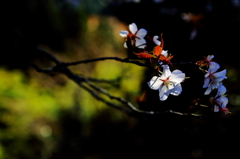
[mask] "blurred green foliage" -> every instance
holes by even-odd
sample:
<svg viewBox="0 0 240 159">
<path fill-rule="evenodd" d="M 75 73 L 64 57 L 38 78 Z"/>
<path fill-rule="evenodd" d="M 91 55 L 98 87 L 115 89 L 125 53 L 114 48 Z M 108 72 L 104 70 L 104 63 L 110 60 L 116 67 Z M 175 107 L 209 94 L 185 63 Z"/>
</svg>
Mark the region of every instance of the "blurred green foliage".
<svg viewBox="0 0 240 159">
<path fill-rule="evenodd" d="M 56 78 L 64 78 L 64 85 L 59 85 L 53 81 L 52 77 L 42 74 L 29 78 L 20 71 L 15 70 L 9 71 L 5 69 L 1 68 L 0 73 L 0 126 L 1 131 L 0 136 L 0 147 L 1 149 L 0 158 L 13 158 L 21 156 L 24 158 L 44 158 L 43 156 L 50 157 L 48 156 L 53 150 L 58 142 L 55 140 L 61 136 L 61 128 L 59 124 L 62 112 L 75 111 L 75 117 L 82 122 L 83 126 L 86 127 L 81 133 L 86 134 L 91 126 L 91 121 L 96 115 L 100 115 L 103 110 L 111 109 L 109 120 L 119 121 L 127 118 L 122 113 L 113 109 L 109 108 L 104 104 L 99 102 L 88 93 L 81 89 L 74 83 L 61 76 Z M 124 73 L 124 80 L 120 81 L 117 88 L 112 87 L 110 84 L 101 84 L 106 88 L 110 88 L 109 91 L 114 95 L 124 97 L 125 93 L 139 94 L 140 89 L 139 85 L 141 81 L 136 82 L 135 78 L 140 79 L 142 74 L 135 74 L 131 71 L 143 72 L 136 66 L 131 65 L 124 68 L 129 70 Z M 115 77 L 122 75 L 121 68 L 123 68 L 121 63 L 113 62 L 101 62 L 96 66 L 95 77 L 104 77 L 104 79 L 112 79 Z M 32 147 L 32 141 L 37 147 Z M 128 87 L 129 83 L 132 83 L 130 88 Z M 29 148 L 29 151 L 24 150 Z M 39 156 L 35 156 L 37 153 Z M 39 79 L 35 77 L 40 77 Z"/>
<path fill-rule="evenodd" d="M 43 142 L 41 136 L 44 135 L 40 131 L 43 126 L 56 122 L 60 109 L 70 109 L 74 102 L 73 95 L 74 97 L 74 89 L 69 82 L 65 87 L 57 86 L 53 89 L 53 88 L 42 87 L 36 79 L 27 79 L 21 72 L 16 70 L 10 72 L 5 69 L 1 68 L 0 73 L 1 77 L 0 100 L 0 108 L 1 110 L 0 115 L 1 131 L 0 136 L 1 148 L 2 152 L 0 158 L 14 158 L 22 155 L 29 158 L 34 157 L 34 151 L 41 151 Z M 28 143 L 32 136 L 34 141 L 35 140 L 39 142 L 38 148 L 31 147 L 31 143 Z M 28 147 L 31 151 L 24 150 Z"/>
</svg>

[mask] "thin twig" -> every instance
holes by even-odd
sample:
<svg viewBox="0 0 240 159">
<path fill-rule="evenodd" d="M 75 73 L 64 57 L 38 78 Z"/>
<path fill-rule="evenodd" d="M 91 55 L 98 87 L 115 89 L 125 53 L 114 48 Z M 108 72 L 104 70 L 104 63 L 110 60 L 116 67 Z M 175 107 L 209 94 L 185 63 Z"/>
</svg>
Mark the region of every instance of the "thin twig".
<svg viewBox="0 0 240 159">
<path fill-rule="evenodd" d="M 140 110 L 137 108 L 130 102 L 122 98 L 118 97 L 116 97 L 112 95 L 107 91 L 104 89 L 92 84 L 93 83 L 87 82 L 88 85 L 94 89 L 104 94 L 110 98 L 111 99 L 117 100 L 118 101 L 128 106 L 130 109 L 139 113 L 150 114 L 154 114 L 156 113 L 152 111 L 148 111 Z"/>
<path fill-rule="evenodd" d="M 195 64 L 192 62 L 174 62 L 171 64 L 176 65 L 184 65 Z"/>
<path fill-rule="evenodd" d="M 66 67 L 69 66 L 71 66 L 85 63 L 89 63 L 99 61 L 110 60 L 121 61 L 119 62 L 130 63 L 135 64 L 141 66 L 149 67 L 150 66 L 146 64 L 139 61 L 134 61 L 127 58 L 123 59 L 118 57 L 99 57 L 101 58 L 90 59 L 81 61 L 71 62 L 66 62 L 61 64 Z"/>
<path fill-rule="evenodd" d="M 123 112 L 130 115 L 131 113 L 132 115 L 132 111 L 130 111 L 130 110 L 115 104 L 108 101 L 98 95 L 97 93 L 90 89 L 86 86 L 81 83 L 77 85 L 79 85 L 79 86 L 88 92 L 96 99 L 103 102 L 104 103 L 112 107 L 122 111 Z"/>
<path fill-rule="evenodd" d="M 43 69 L 39 67 L 35 64 L 31 64 L 35 69 L 37 72 L 43 72 L 48 73 L 53 71 L 53 68 L 47 68 Z"/>
</svg>

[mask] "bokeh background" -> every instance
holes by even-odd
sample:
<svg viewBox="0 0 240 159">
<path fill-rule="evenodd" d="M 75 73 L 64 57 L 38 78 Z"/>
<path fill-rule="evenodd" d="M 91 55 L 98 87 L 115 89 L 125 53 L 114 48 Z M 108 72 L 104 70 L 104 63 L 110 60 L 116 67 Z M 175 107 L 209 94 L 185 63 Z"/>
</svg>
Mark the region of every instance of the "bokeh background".
<svg viewBox="0 0 240 159">
<path fill-rule="evenodd" d="M 239 158 L 239 145 L 237 144 L 240 140 L 239 122 L 240 90 L 239 75 L 240 31 L 240 0 L 234 0 L 94 0 L 13 0 L 1 2 L 1 55 L 0 62 L 0 159 L 108 159 L 132 159 L 181 158 L 197 159 L 204 158 Z M 141 28 L 146 28 L 150 37 L 163 33 L 165 44 L 164 48 L 174 55 L 173 62 L 196 62 L 205 56 L 213 54 L 217 62 L 221 65 L 221 69 L 227 69 L 228 79 L 223 82 L 227 89 L 228 107 L 232 113 L 224 116 L 220 114 L 211 114 L 206 118 L 185 117 L 176 115 L 161 115 L 148 118 L 140 118 L 129 116 L 96 100 L 87 92 L 83 90 L 65 76 L 57 73 L 39 73 L 32 67 L 31 62 L 43 68 L 52 67 L 53 63 L 35 53 L 31 46 L 35 45 L 52 54 L 61 60 L 66 62 L 77 61 L 100 57 L 127 57 L 127 51 L 123 46 L 124 39 L 119 36 L 119 31 L 127 29 L 129 24 L 134 22 Z M 108 80 L 108 82 L 96 83 L 106 89 L 113 95 L 123 97 L 143 109 L 152 110 L 173 109 L 179 111 L 186 111 L 191 101 L 202 94 L 203 76 L 194 65 L 176 65 L 191 78 L 183 83 L 183 94 L 178 97 L 169 97 L 168 101 L 160 103 L 157 99 L 158 93 L 154 90 L 150 96 L 152 100 L 139 106 L 135 97 L 140 97 L 147 88 L 146 82 L 150 79 L 151 72 L 145 68 L 115 61 L 100 61 L 93 63 L 84 64 L 68 67 L 75 73 L 91 78 Z"/>
</svg>

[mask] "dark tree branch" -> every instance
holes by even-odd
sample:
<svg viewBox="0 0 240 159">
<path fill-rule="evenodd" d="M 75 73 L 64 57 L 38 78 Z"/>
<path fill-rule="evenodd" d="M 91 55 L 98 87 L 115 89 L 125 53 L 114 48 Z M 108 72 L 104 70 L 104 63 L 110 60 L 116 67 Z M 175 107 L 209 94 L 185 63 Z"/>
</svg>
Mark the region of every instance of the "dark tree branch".
<svg viewBox="0 0 240 159">
<path fill-rule="evenodd" d="M 100 96 L 99 97 L 98 93 L 92 90 L 86 86 L 81 83 L 77 85 L 79 85 L 79 86 L 88 92 L 96 99 L 103 102 L 104 103 L 110 106 L 123 112 L 129 115 L 133 114 L 132 113 L 132 111 L 130 111 L 130 110 L 123 107 L 115 104 L 106 100 Z"/>
<path fill-rule="evenodd" d="M 43 72 L 47 73 L 52 72 L 57 72 L 65 74 L 68 78 L 72 80 L 82 88 L 88 92 L 95 98 L 100 101 L 104 102 L 104 103 L 125 113 L 129 115 L 136 116 L 146 115 L 150 115 L 169 114 L 173 114 L 185 116 L 189 116 L 189 114 L 188 113 L 184 113 L 173 111 L 172 110 L 160 112 L 148 111 L 141 110 L 139 109 L 130 102 L 122 98 L 113 96 L 109 92 L 102 88 L 97 86 L 92 83 L 86 78 L 82 76 L 74 74 L 73 72 L 66 67 L 63 67 L 61 64 L 56 66 L 52 68 L 42 69 L 37 66 L 38 65 L 33 64 L 33 67 L 39 72 Z M 125 108 L 108 101 L 101 97 L 97 92 L 101 92 L 100 93 L 105 95 L 111 99 L 119 102 L 128 107 L 128 109 Z M 201 115 L 194 114 L 190 114 L 190 116 L 201 117 Z M 90 87 L 88 87 L 82 84 L 84 83 L 86 84 Z"/>
<path fill-rule="evenodd" d="M 53 62 L 58 65 L 60 65 L 62 62 L 57 59 L 56 57 L 51 54 L 50 54 L 44 50 L 39 48 L 36 46 L 35 47 L 37 52 L 42 55 L 49 60 Z"/>
<path fill-rule="evenodd" d="M 35 69 L 37 72 L 41 72 L 48 73 L 54 70 L 52 69 L 54 68 L 48 68 L 44 69 L 40 68 L 36 65 L 35 64 L 31 64 Z"/>
<path fill-rule="evenodd" d="M 141 62 L 139 61 L 134 61 L 127 58 L 123 59 L 118 57 L 101 57 L 99 58 L 91 59 L 80 61 L 63 63 L 60 65 L 66 66 L 64 67 L 75 65 L 81 64 L 85 63 L 83 64 L 99 61 L 110 60 L 121 61 L 119 62 L 130 63 L 135 64 L 139 66 L 142 66 L 149 67 L 149 65 Z"/>
<path fill-rule="evenodd" d="M 195 64 L 192 62 L 174 62 L 171 64 L 178 65 L 184 65 Z"/>
<path fill-rule="evenodd" d="M 99 83 L 106 83 L 114 85 L 119 85 L 117 84 L 115 83 L 119 81 L 123 78 L 121 77 L 119 77 L 115 79 L 105 80 L 107 79 L 100 79 L 92 78 L 88 77 L 90 78 L 86 78 L 87 80 L 92 82 Z"/>
<path fill-rule="evenodd" d="M 149 64 L 138 61 L 131 60 L 128 58 L 123 59 L 118 57 L 99 57 L 101 58 L 90 59 L 81 61 L 71 62 L 63 62 L 60 64 L 64 66 L 68 67 L 66 66 L 71 66 L 75 65 L 88 63 L 100 61 L 109 60 L 113 60 L 122 62 L 126 63 L 130 63 L 135 64 L 139 66 L 150 67 L 150 65 Z M 193 64 L 193 62 L 176 62 L 172 64 L 176 65 L 182 65 Z"/>
</svg>

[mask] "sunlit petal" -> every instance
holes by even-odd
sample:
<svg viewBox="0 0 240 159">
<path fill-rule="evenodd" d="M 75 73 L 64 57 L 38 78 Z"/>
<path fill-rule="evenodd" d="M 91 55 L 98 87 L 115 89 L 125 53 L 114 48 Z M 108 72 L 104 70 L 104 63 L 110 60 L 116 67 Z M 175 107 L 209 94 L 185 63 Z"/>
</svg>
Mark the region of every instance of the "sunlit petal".
<svg viewBox="0 0 240 159">
<path fill-rule="evenodd" d="M 179 70 L 174 70 L 169 78 L 169 82 L 170 81 L 177 83 L 181 83 L 185 78 L 185 73 L 181 73 L 183 72 Z"/>
<path fill-rule="evenodd" d="M 127 37 L 128 33 L 128 31 L 120 31 L 120 36 L 125 37 Z"/>
<path fill-rule="evenodd" d="M 124 44 L 125 49 L 126 48 L 128 48 L 127 45 L 126 41 Z"/>
<path fill-rule="evenodd" d="M 170 69 L 168 65 L 164 65 L 162 66 L 163 68 L 163 72 L 161 77 L 160 78 L 164 80 L 168 78 L 171 74 L 171 73 Z"/>
<path fill-rule="evenodd" d="M 129 29 L 133 35 L 134 34 L 136 33 L 138 29 L 135 23 L 133 23 L 129 25 Z"/>
<path fill-rule="evenodd" d="M 164 85 L 160 88 L 159 89 L 159 97 L 161 101 L 163 101 L 167 99 L 169 95 L 169 93 L 168 89 L 166 85 Z"/>
<path fill-rule="evenodd" d="M 162 43 L 158 40 L 159 36 L 154 36 L 153 39 L 153 41 L 156 45 L 160 45 Z"/>
<path fill-rule="evenodd" d="M 163 82 L 163 80 L 162 82 L 158 76 L 153 76 L 151 80 L 148 82 L 148 86 L 152 89 L 154 90 L 158 90 L 162 84 Z"/>
<path fill-rule="evenodd" d="M 166 50 L 162 50 L 161 55 L 165 56 L 163 57 L 168 57 L 168 51 Z"/>
<path fill-rule="evenodd" d="M 179 96 L 177 95 L 181 94 L 182 90 L 181 84 L 177 84 L 174 88 L 175 89 L 170 90 L 170 94 L 174 95 L 175 96 Z"/>
<path fill-rule="evenodd" d="M 136 47 L 140 48 L 144 48 L 146 46 L 145 43 L 146 45 L 146 40 L 144 39 L 136 39 L 136 44 L 135 42 Z"/>
<path fill-rule="evenodd" d="M 136 36 L 140 38 L 144 38 L 147 34 L 147 30 L 146 30 L 142 28 L 143 29 L 139 29 L 136 35 Z"/>
</svg>

